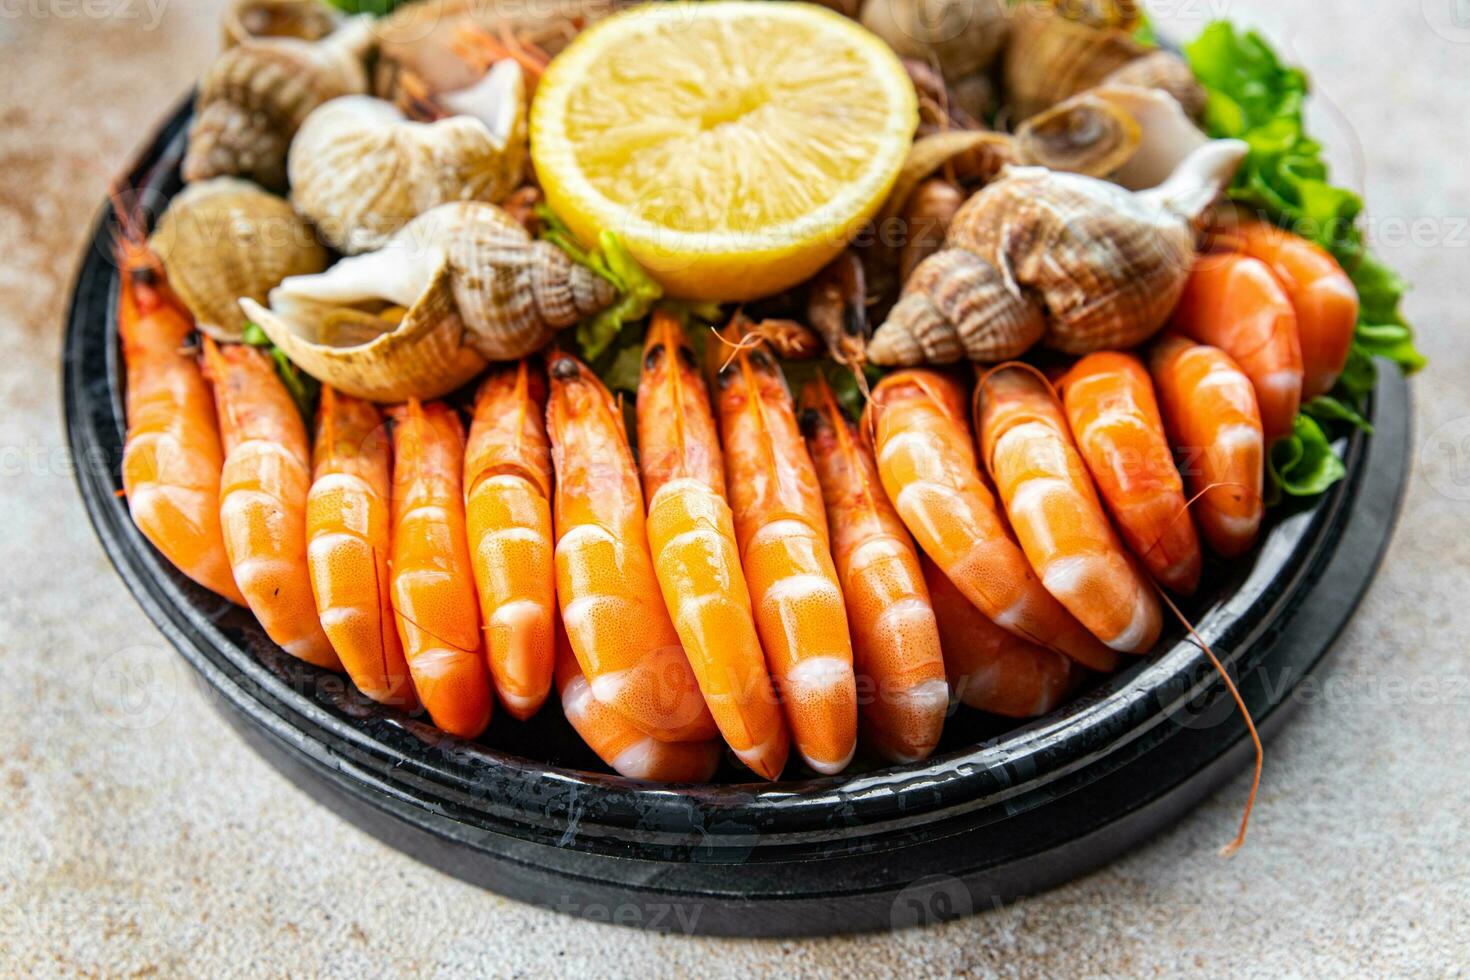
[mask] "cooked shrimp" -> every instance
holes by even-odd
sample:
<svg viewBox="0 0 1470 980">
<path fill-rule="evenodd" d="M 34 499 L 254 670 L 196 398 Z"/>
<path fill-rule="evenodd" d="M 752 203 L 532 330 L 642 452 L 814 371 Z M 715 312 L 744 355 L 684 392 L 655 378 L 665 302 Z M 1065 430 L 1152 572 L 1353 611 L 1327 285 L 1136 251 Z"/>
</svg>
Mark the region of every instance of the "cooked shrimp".
<svg viewBox="0 0 1470 980">
<path fill-rule="evenodd" d="M 939 633 L 913 540 L 883 492 L 870 448 L 859 443 L 856 431 L 843 414 L 821 375 L 802 391 L 800 420 L 822 489 L 832 541 L 832 551 L 851 627 L 863 729 L 868 740 L 888 761 L 909 762 L 928 757 L 938 744 L 947 712 L 949 694 Z"/>
<path fill-rule="evenodd" d="M 1100 495 L 1125 541 L 1157 580 L 1176 593 L 1191 595 L 1198 585 L 1202 563 L 1199 542 L 1186 505 L 1182 480 L 1172 456 L 1148 371 L 1131 353 L 1099 352 L 1082 358 L 1059 381 L 1070 429 Z"/>
<path fill-rule="evenodd" d="M 1151 368 L 1167 430 L 1183 460 L 1191 491 L 1200 496 L 1194 507 L 1201 531 L 1213 550 L 1227 558 L 1248 551 L 1256 538 L 1262 521 L 1265 447 L 1263 429 L 1253 387 L 1240 367 L 1223 351 L 1169 334 L 1155 344 L 1151 358 Z"/>
<path fill-rule="evenodd" d="M 469 551 L 484 626 L 490 676 L 499 699 L 513 717 L 524 720 L 537 713 L 550 691 L 554 667 L 552 624 L 556 604 L 551 507 L 552 468 L 544 420 L 545 380 L 523 360 L 517 366 L 492 372 L 479 387 L 465 456 L 466 518 Z"/>
<path fill-rule="evenodd" d="M 723 463 L 706 387 L 698 371 L 694 352 L 676 318 L 656 311 L 647 333 L 637 403 L 638 438 L 644 490 L 648 498 L 647 530 L 655 571 L 664 599 L 707 704 L 727 743 L 743 762 L 764 778 L 777 779 L 789 754 L 789 738 L 757 634 L 749 592 L 741 566 L 731 511 L 726 501 Z"/>
<path fill-rule="evenodd" d="M 392 409 L 394 461 L 392 495 L 392 598 L 398 632 L 419 698 L 437 727 L 454 735 L 474 739 L 490 722 L 493 704 L 484 656 L 466 532 L 462 479 L 464 436 L 458 415 L 441 401 L 424 404 L 412 400 Z"/>
<path fill-rule="evenodd" d="M 1117 655 L 1086 630 L 1041 584 L 1003 518 L 978 469 L 961 388 L 950 376 L 934 371 L 917 369 L 891 373 L 876 386 L 868 407 L 879 472 L 885 491 L 916 541 L 966 597 L 1002 628 L 1065 654 L 1093 669 L 1110 672 L 1117 664 Z"/>
<path fill-rule="evenodd" d="M 555 673 L 564 715 L 586 744 L 614 771 L 629 778 L 671 783 L 709 781 L 719 764 L 720 748 L 718 741 L 676 742 L 660 741 L 640 731 L 621 714 L 597 700 L 583 674 L 557 615 L 555 630 L 556 667 Z"/>
<path fill-rule="evenodd" d="M 1187 338 L 1222 349 L 1238 364 L 1254 386 L 1267 442 L 1291 433 L 1303 391 L 1303 359 L 1296 312 L 1283 286 L 1266 264 L 1245 254 L 1211 253 L 1198 258 L 1172 319 L 1172 328 Z"/>
<path fill-rule="evenodd" d="M 1161 609 L 1151 583 L 1143 576 L 1110 524 L 1085 465 L 1072 439 L 1062 408 L 1048 382 L 1023 365 L 1001 366 L 986 373 L 975 389 L 974 414 L 983 456 L 1020 545 L 1046 587 L 1071 613 L 1109 647 L 1124 653 L 1144 653 L 1155 644 L 1162 627 Z"/>
<path fill-rule="evenodd" d="M 1081 672 L 1068 657 L 1002 629 L 981 612 L 930 559 L 921 555 L 921 564 L 937 623 L 952 698 L 972 708 L 1011 718 L 1037 717 L 1051 711 L 1065 699 Z"/>
<path fill-rule="evenodd" d="M 418 704 L 394 621 L 389 574 L 391 539 L 389 506 L 391 471 L 389 438 L 382 415 L 372 403 L 338 393 L 329 386 L 322 386 L 313 456 L 313 482 L 307 499 L 306 522 L 308 568 L 321 626 L 358 689 L 374 701 L 412 709 Z"/>
<path fill-rule="evenodd" d="M 225 454 L 220 493 L 220 520 L 225 546 L 235 580 L 253 613 L 271 639 L 293 656 L 318 666 L 338 671 L 343 667 L 317 616 L 307 558 L 306 507 L 311 481 L 307 435 L 299 410 L 276 373 L 270 358 L 258 348 L 241 345 L 218 346 L 209 336 L 204 338 L 204 370 L 213 384 Z"/>
<path fill-rule="evenodd" d="M 556 480 L 554 504 L 556 586 L 560 610 L 572 648 L 597 700 L 614 709 L 640 730 L 664 742 L 709 740 L 718 733 L 662 598 L 649 549 L 642 495 L 622 416 L 600 379 L 573 356 L 557 351 L 549 360 L 550 389 L 547 416 Z"/>
<path fill-rule="evenodd" d="M 1246 254 L 1266 263 L 1283 286 L 1296 313 L 1304 375 L 1302 398 L 1306 400 L 1326 393 L 1333 387 L 1347 360 L 1354 337 L 1360 302 L 1355 286 L 1336 260 L 1323 248 L 1295 234 L 1261 221 L 1245 218 L 1228 227 L 1227 232 Z"/>
<path fill-rule="evenodd" d="M 195 326 L 191 315 L 169 289 L 162 263 L 148 248 L 129 217 L 120 213 L 124 231 L 117 248 L 120 279 L 118 326 L 127 373 L 126 406 L 128 427 L 122 463 L 123 485 L 133 523 L 169 562 L 194 581 L 240 606 L 247 604 L 231 572 L 220 522 L 220 482 L 224 459 L 213 397 L 196 361 L 185 349 Z"/>
<path fill-rule="evenodd" d="M 826 775 L 841 771 L 850 762 L 856 746 L 857 706 L 851 637 L 830 547 L 821 489 L 797 425 L 791 397 L 778 367 L 762 343 L 737 349 L 715 378 L 716 400 L 726 457 L 725 467 L 742 563 L 753 599 L 758 632 L 799 752 L 810 767 Z M 711 359 L 717 367 L 728 355 L 711 344 Z M 738 323 L 726 328 L 731 340 L 737 339 Z"/>
</svg>

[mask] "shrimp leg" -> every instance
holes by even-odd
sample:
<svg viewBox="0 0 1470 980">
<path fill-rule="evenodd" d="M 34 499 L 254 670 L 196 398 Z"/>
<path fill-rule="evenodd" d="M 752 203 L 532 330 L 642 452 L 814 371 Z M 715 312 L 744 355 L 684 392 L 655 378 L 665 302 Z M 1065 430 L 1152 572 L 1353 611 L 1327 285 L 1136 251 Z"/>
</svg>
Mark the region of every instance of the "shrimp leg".
<svg viewBox="0 0 1470 980">
<path fill-rule="evenodd" d="M 880 477 L 887 495 L 922 550 L 930 556 L 962 593 L 995 623 L 1027 639 L 1063 653 L 1089 668 L 1110 672 L 1117 664 L 1117 655 L 1091 634 L 1042 586 L 1006 523 L 978 469 L 961 388 L 950 376 L 931 370 L 911 369 L 888 374 L 873 391 L 866 431 L 872 433 Z"/>
<path fill-rule="evenodd" d="M 1214 253 L 1201 256 L 1195 263 L 1171 322 L 1173 330 L 1195 341 L 1221 348 L 1236 362 L 1254 386 L 1267 442 L 1291 433 L 1300 404 L 1304 380 L 1303 357 L 1296 312 L 1283 286 L 1266 263 L 1244 254 Z"/>
<path fill-rule="evenodd" d="M 1198 585 L 1202 563 L 1198 538 L 1186 505 L 1182 479 L 1175 465 L 1147 369 L 1131 353 L 1099 352 L 1080 359 L 1059 383 L 1070 429 L 1101 498 L 1117 524 L 1120 534 L 1154 577 L 1176 593 L 1191 595 Z"/>
<path fill-rule="evenodd" d="M 998 626 L 981 612 L 926 555 L 920 559 L 936 619 L 952 696 L 970 708 L 1012 718 L 1033 718 L 1050 712 L 1063 701 L 1082 672 L 1068 657 L 1022 638 Z"/>
<path fill-rule="evenodd" d="M 524 362 L 492 373 L 479 388 L 465 457 L 466 517 L 470 556 L 481 607 L 490 674 L 497 695 L 512 716 L 523 720 L 537 713 L 550 691 L 554 666 L 552 621 L 555 607 L 551 506 L 552 473 L 549 446 L 544 423 L 545 381 Z"/>
<path fill-rule="evenodd" d="M 1072 440 L 1062 409 L 1049 385 L 1025 366 L 1001 366 L 983 376 L 975 391 L 974 412 L 983 456 L 1022 549 L 1047 588 L 1075 617 L 1111 648 L 1125 653 L 1144 653 L 1155 644 L 1163 625 L 1160 607 L 1152 585 L 1139 571 L 1103 512 L 1090 476 Z"/>
<path fill-rule="evenodd" d="M 1328 393 L 1345 366 L 1354 337 L 1359 309 L 1359 297 L 1350 277 L 1327 251 L 1309 240 L 1259 220 L 1244 218 L 1228 230 L 1246 254 L 1267 263 L 1285 290 L 1296 313 L 1304 376 L 1301 395 L 1304 400 Z"/>
<path fill-rule="evenodd" d="M 726 456 L 725 467 L 742 563 L 754 604 L 757 629 L 799 752 L 810 767 L 826 775 L 842 771 L 851 760 L 856 748 L 857 708 L 852 643 L 837 574 L 831 554 L 821 489 L 798 428 L 791 397 L 777 364 L 763 344 L 741 346 L 715 377 L 717 407 Z M 711 344 L 712 368 L 726 355 Z M 726 329 L 730 341 L 738 339 L 738 322 Z"/>
<path fill-rule="evenodd" d="M 556 539 L 554 558 L 558 601 L 570 644 L 596 698 L 648 735 L 666 742 L 703 741 L 718 733 L 660 593 L 648 542 L 642 495 L 622 416 L 602 382 L 574 356 L 559 352 L 551 355 L 547 422 L 556 477 L 554 520 Z"/>
<path fill-rule="evenodd" d="M 928 757 L 939 742 L 948 708 L 949 694 L 938 627 L 913 540 L 883 492 L 871 450 L 859 442 L 855 428 L 843 415 L 825 381 L 820 375 L 802 391 L 800 420 L 822 489 L 832 540 L 832 551 L 851 625 L 858 684 L 861 690 L 860 713 L 867 734 L 879 753 L 892 762 L 911 762 Z"/>
<path fill-rule="evenodd" d="M 647 531 L 656 573 L 666 605 L 709 708 L 727 743 L 742 761 L 765 779 L 778 779 L 788 757 L 789 739 L 760 644 L 725 491 L 722 457 L 707 392 L 692 349 L 676 318 L 656 311 L 647 334 L 637 402 L 638 433 L 644 489 L 648 499 Z"/>
<path fill-rule="evenodd" d="M 466 532 L 462 477 L 464 438 L 458 415 L 441 401 L 424 404 L 414 400 L 394 408 L 393 452 L 391 593 L 398 632 L 417 693 L 437 728 L 461 737 L 473 738 L 482 733 L 490 721 L 493 705 L 482 645 Z"/>
<path fill-rule="evenodd" d="M 666 742 L 653 738 L 632 725 L 623 715 L 597 700 L 580 667 L 557 615 L 555 626 L 555 676 L 565 717 L 587 745 L 613 770 L 625 777 L 669 783 L 688 783 L 707 782 L 713 775 L 721 758 L 718 741 Z"/>
<path fill-rule="evenodd" d="M 1183 456 L 1191 490 L 1200 496 L 1195 508 L 1200 528 L 1211 548 L 1226 558 L 1247 552 L 1257 537 L 1263 516 L 1264 434 L 1254 389 L 1241 369 L 1224 351 L 1171 335 L 1155 343 L 1150 363 L 1165 423 L 1175 446 Z"/>
<path fill-rule="evenodd" d="M 220 524 L 220 482 L 224 458 L 212 393 L 195 359 L 183 351 L 194 328 L 193 319 L 167 286 L 162 264 L 135 233 L 120 240 L 117 258 L 120 269 L 118 327 L 127 373 L 126 405 L 128 428 L 122 464 L 123 485 L 132 519 L 144 536 L 178 569 L 199 584 L 238 605 L 247 604 L 233 577 Z"/>
<path fill-rule="evenodd" d="M 352 680 L 365 695 L 381 703 L 412 709 L 418 704 L 393 617 L 389 572 L 390 540 L 390 443 L 382 415 L 372 403 L 337 393 L 331 386 L 322 386 L 313 461 L 313 482 L 307 499 L 306 522 L 308 565 L 319 621 Z"/>
<path fill-rule="evenodd" d="M 306 511 L 311 479 L 306 430 L 298 409 L 264 351 L 244 345 L 218 346 L 210 337 L 203 338 L 205 374 L 213 383 L 225 453 L 220 496 L 220 520 L 225 547 L 235 579 L 249 606 L 271 639 L 293 656 L 321 667 L 341 671 L 342 665 L 318 618 L 307 560 Z"/>
</svg>

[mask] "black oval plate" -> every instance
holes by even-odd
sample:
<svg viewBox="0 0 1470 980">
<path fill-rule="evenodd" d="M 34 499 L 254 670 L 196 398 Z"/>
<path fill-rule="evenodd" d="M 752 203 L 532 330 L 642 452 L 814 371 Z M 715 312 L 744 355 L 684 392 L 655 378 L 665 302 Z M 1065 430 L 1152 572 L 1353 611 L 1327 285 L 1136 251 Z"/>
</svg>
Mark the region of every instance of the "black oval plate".
<svg viewBox="0 0 1470 980">
<path fill-rule="evenodd" d="M 64 351 L 64 408 L 80 489 L 103 547 L 146 612 L 215 692 L 226 716 L 255 748 L 316 798 L 373 834 L 444 871 L 519 899 L 592 918 L 657 929 L 733 935 L 801 935 L 898 927 L 962 915 L 1055 884 L 1102 864 L 1176 818 L 1249 761 L 1242 721 L 1201 651 L 1176 630 L 1144 657 L 1046 718 L 1018 726 L 962 710 L 950 720 L 941 749 L 927 762 L 766 784 L 734 783 L 738 769 L 726 767 L 723 784 L 691 787 L 652 786 L 606 774 L 552 705 L 528 725 L 501 716 L 481 740 L 469 744 L 363 698 L 343 679 L 296 662 L 268 641 L 250 614 L 206 592 L 173 570 L 136 530 L 119 493 L 123 436 L 122 373 L 115 328 L 116 270 L 109 255 L 113 220 L 104 212 L 77 278 Z M 1387 364 L 1369 410 L 1377 435 L 1355 435 L 1341 444 L 1349 476 L 1312 504 L 1276 512 L 1258 550 L 1244 560 L 1206 567 L 1207 586 L 1185 611 L 1235 675 L 1264 735 L 1280 728 L 1298 681 L 1318 666 L 1371 580 L 1394 523 L 1407 470 L 1409 395 L 1401 375 Z M 189 115 L 187 104 L 176 112 L 131 175 L 159 207 L 179 188 L 177 168 Z"/>
</svg>

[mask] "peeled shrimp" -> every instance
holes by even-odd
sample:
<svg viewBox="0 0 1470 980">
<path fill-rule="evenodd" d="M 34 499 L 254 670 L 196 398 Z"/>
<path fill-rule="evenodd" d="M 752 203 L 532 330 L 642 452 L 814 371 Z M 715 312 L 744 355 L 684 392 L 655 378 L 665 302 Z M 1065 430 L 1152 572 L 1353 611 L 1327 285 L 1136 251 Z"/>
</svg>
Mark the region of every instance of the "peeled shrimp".
<svg viewBox="0 0 1470 980">
<path fill-rule="evenodd" d="M 1267 442 L 1290 433 L 1302 398 L 1304 370 L 1296 311 L 1280 281 L 1265 263 L 1247 255 L 1210 252 L 1197 260 L 1172 319 L 1172 328 L 1183 336 L 1224 350 L 1238 364 L 1254 386 Z"/>
<path fill-rule="evenodd" d="M 1063 411 L 1048 383 L 1023 366 L 1002 366 L 984 375 L 976 389 L 974 411 L 982 453 L 1020 545 L 1047 589 L 1081 622 L 1112 649 L 1126 653 L 1144 653 L 1155 644 L 1162 627 L 1161 609 L 1152 587 L 1134 563 L 1106 517 L 1089 474 L 1071 438 Z"/>
<path fill-rule="evenodd" d="M 883 491 L 870 449 L 859 443 L 856 430 L 843 415 L 824 379 L 819 378 L 803 389 L 801 423 L 823 493 L 832 540 L 832 551 L 851 626 L 864 734 L 882 756 L 892 762 L 910 762 L 928 757 L 939 742 L 950 698 L 938 628 L 913 541 Z"/>
<path fill-rule="evenodd" d="M 720 760 L 720 747 L 718 741 L 664 742 L 647 735 L 631 724 L 623 715 L 597 700 L 582 672 L 558 617 L 555 629 L 555 675 L 564 715 L 586 744 L 613 770 L 626 777 L 667 783 L 706 782 L 713 776 Z"/>
<path fill-rule="evenodd" d="M 1134 355 L 1118 352 L 1099 352 L 1080 359 L 1059 382 L 1070 429 L 1100 495 L 1125 541 L 1157 580 L 1178 594 L 1192 594 L 1198 585 L 1202 563 L 1199 541 L 1186 504 L 1182 480 L 1172 456 L 1148 371 Z"/>
<path fill-rule="evenodd" d="M 232 575 L 220 523 L 220 481 L 224 458 L 212 394 L 194 358 L 184 349 L 195 323 L 183 305 L 168 289 L 163 266 L 126 221 L 117 256 L 120 272 L 118 327 L 127 373 L 126 408 L 128 427 L 122 465 L 123 483 L 132 519 L 144 536 L 178 569 L 199 584 L 242 606 L 246 602 Z"/>
<path fill-rule="evenodd" d="M 921 564 L 937 623 L 952 697 L 971 708 L 1011 718 L 1036 717 L 1050 712 L 1064 700 L 1081 672 L 1068 657 L 1022 638 L 998 626 L 970 602 L 931 560 L 921 555 Z"/>
<path fill-rule="evenodd" d="M 342 665 L 319 621 L 308 568 L 306 529 L 306 505 L 311 482 L 307 436 L 299 410 L 276 373 L 270 358 L 258 348 L 241 345 L 219 346 L 207 335 L 204 339 L 205 374 L 213 383 L 225 453 L 220 496 L 220 521 L 226 550 L 235 580 L 253 613 L 271 639 L 293 656 L 321 667 L 341 671 Z"/>
<path fill-rule="evenodd" d="M 394 459 L 392 493 L 392 596 L 397 628 L 417 693 L 438 729 L 466 738 L 477 737 L 488 725 L 493 709 L 467 543 L 462 478 L 464 435 L 458 415 L 444 403 L 411 401 L 392 410 Z"/>
<path fill-rule="evenodd" d="M 389 507 L 391 473 L 390 442 L 383 418 L 374 404 L 338 393 L 329 386 L 322 387 L 313 457 L 313 482 L 307 499 L 306 526 L 308 565 L 319 621 L 353 682 L 364 694 L 378 702 L 412 709 L 418 704 L 394 620 L 389 571 L 391 529 Z"/>
<path fill-rule="evenodd" d="M 1326 393 L 1332 388 L 1345 365 L 1354 337 L 1360 301 L 1351 279 L 1327 250 L 1299 236 L 1259 220 L 1243 219 L 1229 228 L 1228 233 L 1247 255 L 1265 262 L 1281 283 L 1295 310 L 1304 372 L 1302 399 L 1306 400 Z"/>
<path fill-rule="evenodd" d="M 718 733 L 660 593 L 647 538 L 643 500 L 621 413 L 601 381 L 575 357 L 558 351 L 549 360 L 550 392 L 546 417 L 556 475 L 554 510 L 556 595 L 572 649 L 597 701 L 615 710 L 641 731 L 662 741 L 701 741 Z"/>
<path fill-rule="evenodd" d="M 949 376 L 932 370 L 914 369 L 891 373 L 875 387 L 868 409 L 879 472 L 885 491 L 917 542 L 967 598 L 999 626 L 1058 651 L 1093 669 L 1110 672 L 1117 664 L 1117 655 L 1090 633 L 1043 587 L 1002 517 L 994 497 L 978 470 L 961 387 Z"/>
<path fill-rule="evenodd" d="M 1152 348 L 1151 367 L 1166 427 L 1183 460 L 1191 491 L 1200 495 L 1193 508 L 1202 533 L 1213 550 L 1227 558 L 1248 551 L 1257 537 L 1262 520 L 1265 442 L 1255 391 L 1240 367 L 1222 350 L 1168 334 Z"/>
<path fill-rule="evenodd" d="M 692 349 L 677 319 L 656 311 L 647 332 L 637 403 L 638 438 L 644 490 L 648 499 L 647 530 L 655 571 L 666 605 L 715 722 L 738 758 L 763 778 L 777 779 L 789 754 L 789 738 L 760 644 L 725 491 L 722 456 L 707 392 Z"/>
<path fill-rule="evenodd" d="M 555 583 L 551 507 L 552 469 L 544 419 L 545 383 L 523 360 L 516 366 L 494 371 L 479 387 L 465 456 L 466 518 L 469 552 L 480 604 L 491 679 L 499 699 L 512 716 L 523 720 L 537 713 L 550 691 L 554 671 L 553 620 L 555 609 Z"/>
<path fill-rule="evenodd" d="M 757 629 L 798 749 L 805 762 L 820 773 L 833 774 L 847 767 L 856 749 L 857 705 L 851 636 L 830 547 L 821 489 L 798 428 L 791 397 L 778 367 L 763 344 L 740 346 L 715 377 L 716 399 L 725 454 L 725 469 L 743 567 L 754 604 Z M 714 344 L 708 353 L 717 366 L 728 355 Z M 738 338 L 738 323 L 726 330 L 732 342 Z"/>
</svg>

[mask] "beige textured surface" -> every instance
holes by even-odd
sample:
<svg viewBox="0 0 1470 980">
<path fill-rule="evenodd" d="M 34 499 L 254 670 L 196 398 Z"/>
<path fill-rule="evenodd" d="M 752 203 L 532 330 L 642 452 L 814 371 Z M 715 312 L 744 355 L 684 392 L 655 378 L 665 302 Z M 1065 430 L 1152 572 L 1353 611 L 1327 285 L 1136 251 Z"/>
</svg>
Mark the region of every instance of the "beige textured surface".
<svg viewBox="0 0 1470 980">
<path fill-rule="evenodd" d="M 107 182 L 210 56 L 216 0 L 22 0 L 0 4 L 0 509 L 0 717 L 0 973 L 480 972 L 699 973 L 1066 974 L 1339 972 L 1354 968 L 1434 974 L 1470 959 L 1470 786 L 1464 752 L 1470 741 L 1470 534 L 1470 357 L 1464 308 L 1470 265 L 1470 21 L 1455 27 L 1453 0 L 1226 3 L 1230 15 L 1259 24 L 1315 72 L 1321 93 L 1315 114 L 1345 178 L 1366 189 L 1380 253 L 1419 285 L 1408 304 L 1434 366 L 1416 385 L 1415 473 L 1406 513 L 1382 574 L 1336 652 L 1336 671 L 1272 748 L 1250 845 L 1231 862 L 1214 855 L 1232 832 L 1245 786 L 1239 780 L 1168 833 L 1104 871 L 1013 908 L 934 929 L 858 939 L 755 943 L 689 940 L 581 923 L 499 899 L 431 872 L 368 839 L 310 802 L 231 735 L 113 574 L 87 526 L 62 449 L 56 382 L 61 316 L 84 230 Z M 1218 3 L 1174 4 L 1165 24 L 1191 34 Z"/>
</svg>

